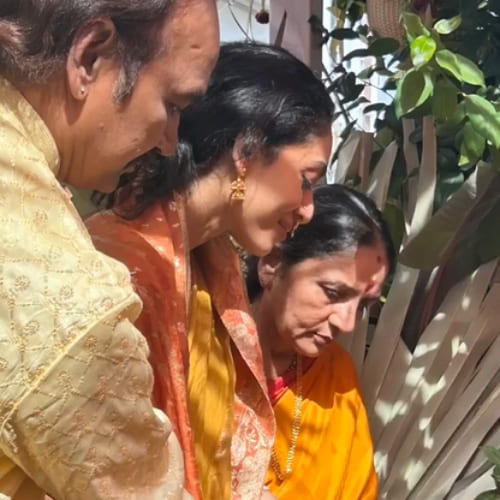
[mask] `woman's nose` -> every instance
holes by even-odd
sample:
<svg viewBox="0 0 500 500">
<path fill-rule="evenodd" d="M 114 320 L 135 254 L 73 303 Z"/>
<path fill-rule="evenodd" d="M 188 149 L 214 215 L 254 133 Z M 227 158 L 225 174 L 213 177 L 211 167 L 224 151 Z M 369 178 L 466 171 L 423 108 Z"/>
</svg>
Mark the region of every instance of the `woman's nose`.
<svg viewBox="0 0 500 500">
<path fill-rule="evenodd" d="M 297 210 L 297 214 L 302 224 L 306 224 L 311 221 L 314 213 L 314 209 L 313 198 L 312 190 L 304 190 L 304 194 L 302 199 L 301 206 Z"/>
<path fill-rule="evenodd" d="M 349 333 L 353 331 L 359 318 L 358 311 L 357 303 L 349 301 L 349 302 L 336 304 L 335 311 L 330 315 L 329 322 L 332 326 L 336 328 L 342 333 Z"/>
</svg>

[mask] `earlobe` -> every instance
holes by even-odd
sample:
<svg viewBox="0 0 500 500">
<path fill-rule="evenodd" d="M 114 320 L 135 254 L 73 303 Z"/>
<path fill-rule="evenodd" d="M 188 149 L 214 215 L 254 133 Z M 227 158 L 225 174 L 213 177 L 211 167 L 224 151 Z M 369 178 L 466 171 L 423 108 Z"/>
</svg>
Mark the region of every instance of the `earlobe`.
<svg viewBox="0 0 500 500">
<path fill-rule="evenodd" d="M 80 100 L 85 99 L 92 83 L 97 79 L 100 70 L 104 61 L 109 60 L 111 56 L 116 49 L 116 29 L 114 23 L 108 18 L 97 18 L 80 29 L 75 36 L 73 43 L 70 49 L 66 63 L 66 70 L 70 92 L 75 99 Z"/>
<path fill-rule="evenodd" d="M 274 280 L 277 276 L 281 265 L 281 251 L 278 247 L 274 247 L 272 251 L 267 255 L 259 259 L 257 268 L 260 286 L 264 289 L 270 289 L 272 286 Z"/>
</svg>

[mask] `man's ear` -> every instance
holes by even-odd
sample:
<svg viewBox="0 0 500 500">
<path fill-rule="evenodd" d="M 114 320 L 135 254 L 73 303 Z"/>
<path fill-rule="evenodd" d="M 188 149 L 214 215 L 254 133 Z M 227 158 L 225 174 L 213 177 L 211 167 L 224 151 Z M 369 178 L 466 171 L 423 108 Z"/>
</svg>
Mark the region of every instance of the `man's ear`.
<svg viewBox="0 0 500 500">
<path fill-rule="evenodd" d="M 270 253 L 263 257 L 259 259 L 257 268 L 259 281 L 260 284 L 263 289 L 270 289 L 274 281 L 278 274 L 281 267 L 281 250 L 279 247 L 275 246 Z"/>
<path fill-rule="evenodd" d="M 109 63 L 113 54 L 116 49 L 116 28 L 111 19 L 105 17 L 94 19 L 79 30 L 76 34 L 67 58 L 66 67 L 68 81 L 70 91 L 74 98 L 81 100 L 85 99 L 89 90 L 91 83 L 95 81 L 102 67 L 105 62 Z"/>
</svg>

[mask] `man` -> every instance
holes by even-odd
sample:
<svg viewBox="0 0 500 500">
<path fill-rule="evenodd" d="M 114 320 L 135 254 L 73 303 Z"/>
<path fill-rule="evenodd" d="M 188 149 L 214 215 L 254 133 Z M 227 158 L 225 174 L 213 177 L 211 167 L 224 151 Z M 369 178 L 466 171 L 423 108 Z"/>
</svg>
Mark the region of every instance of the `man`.
<svg viewBox="0 0 500 500">
<path fill-rule="evenodd" d="M 178 110 L 204 91 L 218 52 L 218 25 L 214 0 L 3 0 L 0 6 L 0 218 L 5 237 L 0 245 L 0 499 L 41 500 L 46 493 L 56 499 L 149 499 L 182 498 L 198 492 L 185 492 L 182 454 L 167 418 L 150 404 L 152 378 L 145 339 L 132 325 L 141 308 L 125 267 L 95 250 L 62 184 L 108 192 L 114 188 L 125 165 L 152 149 L 170 155 L 177 140 Z"/>
</svg>

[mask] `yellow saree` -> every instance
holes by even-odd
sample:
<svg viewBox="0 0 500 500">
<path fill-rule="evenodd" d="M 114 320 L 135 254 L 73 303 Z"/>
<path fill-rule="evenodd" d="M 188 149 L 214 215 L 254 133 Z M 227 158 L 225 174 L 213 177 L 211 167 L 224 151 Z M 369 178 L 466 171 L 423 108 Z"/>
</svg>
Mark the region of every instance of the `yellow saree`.
<svg viewBox="0 0 500 500">
<path fill-rule="evenodd" d="M 229 337 L 227 331 L 213 310 L 211 300 L 201 272 L 192 257 L 193 279 L 198 285 L 193 286 L 191 299 L 188 342 L 189 350 L 188 405 L 190 423 L 193 430 L 194 448 L 203 499 L 231 500 L 231 459 L 230 452 L 233 418 L 233 403 L 235 387 L 235 377 Z"/>
<path fill-rule="evenodd" d="M 359 390 L 356 373 L 351 358 L 341 347 L 334 343 L 313 364 L 302 377 L 303 393 L 300 426 L 291 474 L 280 482 L 272 468 L 268 469 L 266 485 L 279 500 L 313 499 L 330 500 L 375 500 L 377 496 L 377 480 L 373 464 L 373 450 L 367 418 Z M 282 468 L 286 461 L 290 443 L 296 389 L 293 385 L 287 389 L 274 406 L 277 425 L 275 448 L 277 459 Z"/>
</svg>

